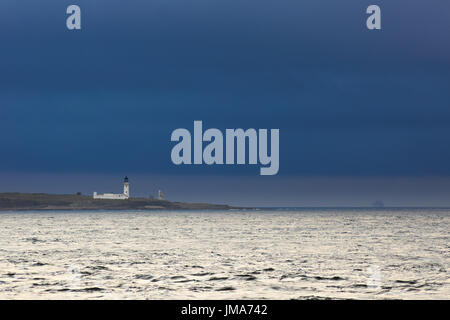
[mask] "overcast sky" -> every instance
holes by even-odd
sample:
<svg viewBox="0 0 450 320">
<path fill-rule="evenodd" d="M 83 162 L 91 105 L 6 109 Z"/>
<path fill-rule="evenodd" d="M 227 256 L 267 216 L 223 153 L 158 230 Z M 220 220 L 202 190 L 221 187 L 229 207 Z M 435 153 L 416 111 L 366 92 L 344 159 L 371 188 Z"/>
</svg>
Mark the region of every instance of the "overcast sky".
<svg viewBox="0 0 450 320">
<path fill-rule="evenodd" d="M 2 0 L 0 4 L 0 175 L 0 191 L 45 192 L 119 192 L 123 175 L 129 176 L 138 195 L 155 194 L 160 185 L 173 200 L 212 201 L 251 205 L 369 205 L 376 199 L 394 205 L 450 205 L 450 11 L 448 0 L 378 2 L 382 10 L 382 31 L 368 31 L 365 26 L 365 10 L 373 1 L 295 0 L 172 0 L 140 1 L 98 0 L 94 1 Z M 203 128 L 280 128 L 280 172 L 276 177 L 259 177 L 259 166 L 174 166 L 170 159 L 170 133 L 178 127 L 192 129 L 194 120 L 203 120 Z M 66 30 L 66 7 L 76 3 L 82 8 L 82 31 Z"/>
</svg>

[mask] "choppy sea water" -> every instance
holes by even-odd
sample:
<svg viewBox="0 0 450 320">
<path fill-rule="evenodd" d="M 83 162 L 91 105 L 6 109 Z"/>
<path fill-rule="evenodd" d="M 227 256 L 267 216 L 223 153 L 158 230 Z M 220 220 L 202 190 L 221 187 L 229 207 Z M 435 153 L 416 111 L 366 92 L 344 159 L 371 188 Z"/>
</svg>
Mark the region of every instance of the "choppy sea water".
<svg viewBox="0 0 450 320">
<path fill-rule="evenodd" d="M 6 212 L 0 213 L 0 299 L 284 299 L 321 299 L 325 298 L 386 299 L 450 299 L 449 263 L 450 259 L 450 209 L 277 209 L 257 211 L 189 212 Z"/>
</svg>

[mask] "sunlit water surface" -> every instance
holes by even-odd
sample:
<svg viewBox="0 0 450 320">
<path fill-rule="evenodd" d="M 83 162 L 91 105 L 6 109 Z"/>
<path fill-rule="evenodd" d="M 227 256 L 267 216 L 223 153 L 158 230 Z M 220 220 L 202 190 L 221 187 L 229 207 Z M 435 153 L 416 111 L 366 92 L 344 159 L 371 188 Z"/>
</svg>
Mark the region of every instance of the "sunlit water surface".
<svg viewBox="0 0 450 320">
<path fill-rule="evenodd" d="M 314 209 L 280 210 L 192 212 L 0 212 L 0 298 L 5 299 L 254 299 L 320 299 L 324 298 L 415 299 L 450 299 L 450 288 L 448 266 L 450 258 L 450 209 Z"/>
</svg>

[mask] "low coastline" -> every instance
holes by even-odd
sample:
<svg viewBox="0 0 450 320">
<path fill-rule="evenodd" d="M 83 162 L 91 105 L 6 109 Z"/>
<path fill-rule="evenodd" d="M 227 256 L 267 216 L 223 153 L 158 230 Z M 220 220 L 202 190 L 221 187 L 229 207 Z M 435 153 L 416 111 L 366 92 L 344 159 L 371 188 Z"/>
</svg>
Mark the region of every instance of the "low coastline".
<svg viewBox="0 0 450 320">
<path fill-rule="evenodd" d="M 197 203 L 174 202 L 166 200 L 151 199 L 145 198 L 132 198 L 125 200 L 94 199 L 90 196 L 83 195 L 32 193 L 0 193 L 0 211 L 20 211 L 43 210 L 228 210 L 237 208 L 226 205 L 219 204 Z"/>
</svg>

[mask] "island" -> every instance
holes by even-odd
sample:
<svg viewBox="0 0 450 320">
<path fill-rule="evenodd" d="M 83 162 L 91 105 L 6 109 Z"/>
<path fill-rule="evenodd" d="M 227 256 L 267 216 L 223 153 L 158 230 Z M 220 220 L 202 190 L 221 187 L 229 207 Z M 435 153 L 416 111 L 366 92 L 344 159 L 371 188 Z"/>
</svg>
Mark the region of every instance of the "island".
<svg viewBox="0 0 450 320">
<path fill-rule="evenodd" d="M 114 199 L 95 199 L 91 196 L 79 194 L 56 194 L 34 193 L 0 193 L 0 211 L 43 210 L 228 210 L 237 208 L 226 205 L 202 203 L 193 203 L 175 202 L 164 200 L 138 197 L 118 200 Z"/>
</svg>

